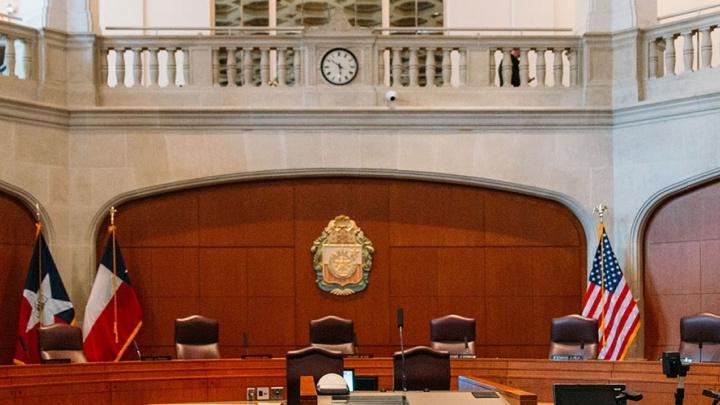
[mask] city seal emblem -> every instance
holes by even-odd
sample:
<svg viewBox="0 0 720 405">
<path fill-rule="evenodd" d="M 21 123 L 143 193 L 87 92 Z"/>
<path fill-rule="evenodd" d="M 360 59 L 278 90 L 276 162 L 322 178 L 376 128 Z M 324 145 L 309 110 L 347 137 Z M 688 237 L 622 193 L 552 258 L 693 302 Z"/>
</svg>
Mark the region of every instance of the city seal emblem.
<svg viewBox="0 0 720 405">
<path fill-rule="evenodd" d="M 372 257 L 374 249 L 371 241 L 365 237 L 361 229 L 348 216 L 340 215 L 330 221 L 320 236 L 314 241 L 311 251 L 313 258 L 313 267 L 316 274 L 316 281 L 320 289 L 335 295 L 350 295 L 362 291 L 367 287 L 369 275 L 372 265 Z"/>
</svg>

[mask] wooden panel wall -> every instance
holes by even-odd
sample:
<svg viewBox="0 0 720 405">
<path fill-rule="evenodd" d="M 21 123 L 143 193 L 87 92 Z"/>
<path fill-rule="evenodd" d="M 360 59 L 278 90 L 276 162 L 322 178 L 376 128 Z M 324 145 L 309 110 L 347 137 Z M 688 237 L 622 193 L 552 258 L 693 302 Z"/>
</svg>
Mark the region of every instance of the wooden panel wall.
<svg viewBox="0 0 720 405">
<path fill-rule="evenodd" d="M 0 193 L 0 298 L 3 314 L 0 318 L 0 363 L 4 364 L 11 363 L 15 348 L 17 325 L 20 305 L 24 284 L 33 247 L 35 231 L 34 220 L 32 215 L 21 202 L 8 194 Z"/>
<path fill-rule="evenodd" d="M 682 316 L 692 315 L 702 312 L 720 313 L 720 182 L 713 182 L 680 195 L 671 199 L 658 208 L 650 220 L 646 229 L 644 245 L 645 264 L 644 272 L 646 359 L 658 359 L 663 351 L 678 350 L 680 341 L 679 323 Z"/>
<path fill-rule="evenodd" d="M 550 318 L 579 311 L 584 284 L 586 250 L 583 230 L 571 212 L 559 204 L 536 198 L 474 187 L 403 180 L 331 178 L 254 182 L 193 189 L 130 202 L 120 207 L 117 219 L 119 240 L 145 313 L 145 323 L 137 341 L 146 354 L 173 354 L 173 319 L 198 312 L 220 320 L 222 355 L 230 358 L 244 354 L 242 333 L 249 335 L 249 354 L 267 353 L 278 355 L 308 344 L 308 321 L 331 313 L 354 320 L 361 352 L 387 356 L 399 347 L 394 315 L 398 306 L 406 309 L 405 343 L 409 346 L 429 343 L 429 319 L 453 312 L 478 319 L 477 351 L 480 356 L 523 357 L 546 357 Z M 315 284 L 310 248 L 331 218 L 343 213 L 355 220 L 376 248 L 368 290 L 354 296 L 336 297 L 320 291 Z M 103 229 L 98 244 L 103 244 L 106 236 Z"/>
</svg>

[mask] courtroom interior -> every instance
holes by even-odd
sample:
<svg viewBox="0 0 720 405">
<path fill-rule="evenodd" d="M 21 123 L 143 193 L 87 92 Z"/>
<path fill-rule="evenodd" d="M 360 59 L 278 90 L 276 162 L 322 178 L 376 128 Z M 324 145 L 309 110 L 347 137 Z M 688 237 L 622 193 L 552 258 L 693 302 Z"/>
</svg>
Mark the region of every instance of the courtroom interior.
<svg viewBox="0 0 720 405">
<path fill-rule="evenodd" d="M 640 402 L 655 404 L 709 404 L 720 400 L 720 141 L 720 1 L 695 0 L 0 0 L 0 302 L 5 312 L 0 321 L 0 403 L 203 403 L 330 404 L 327 373 L 343 375 L 352 395 L 388 395 L 407 392 L 409 404 L 594 404 Z"/>
</svg>

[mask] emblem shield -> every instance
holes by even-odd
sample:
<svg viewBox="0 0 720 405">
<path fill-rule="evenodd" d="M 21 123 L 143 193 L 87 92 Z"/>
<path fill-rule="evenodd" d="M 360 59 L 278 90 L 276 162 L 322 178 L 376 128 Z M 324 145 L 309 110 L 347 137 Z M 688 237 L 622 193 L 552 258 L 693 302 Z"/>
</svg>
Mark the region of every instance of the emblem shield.
<svg viewBox="0 0 720 405">
<path fill-rule="evenodd" d="M 335 295 L 350 295 L 363 290 L 367 287 L 370 270 L 372 266 L 372 255 L 374 251 L 372 244 L 364 235 L 361 229 L 348 217 L 343 214 L 330 221 L 320 237 L 316 239 L 311 249 L 313 256 L 313 266 L 316 273 L 316 281 L 320 289 Z"/>
</svg>

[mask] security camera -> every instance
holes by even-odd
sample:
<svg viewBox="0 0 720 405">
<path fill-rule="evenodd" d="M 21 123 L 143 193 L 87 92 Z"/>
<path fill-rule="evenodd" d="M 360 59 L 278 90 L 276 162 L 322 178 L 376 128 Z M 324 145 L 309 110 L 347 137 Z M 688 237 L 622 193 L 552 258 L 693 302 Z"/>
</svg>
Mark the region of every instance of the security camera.
<svg viewBox="0 0 720 405">
<path fill-rule="evenodd" d="M 393 90 L 390 90 L 386 92 L 384 96 L 385 101 L 391 103 L 396 101 L 397 100 L 398 94 L 397 92 Z"/>
</svg>

